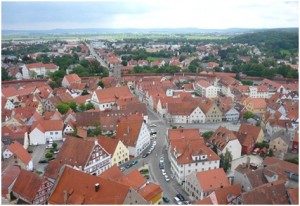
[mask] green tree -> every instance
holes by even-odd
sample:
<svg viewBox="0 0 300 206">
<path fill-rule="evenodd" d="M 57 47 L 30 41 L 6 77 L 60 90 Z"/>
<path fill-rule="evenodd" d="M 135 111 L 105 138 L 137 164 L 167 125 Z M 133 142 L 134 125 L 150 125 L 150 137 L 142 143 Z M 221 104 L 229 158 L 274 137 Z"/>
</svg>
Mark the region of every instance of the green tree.
<svg viewBox="0 0 300 206">
<path fill-rule="evenodd" d="M 55 150 L 56 149 L 58 145 L 56 144 L 58 143 L 53 143 L 52 146 Z"/>
<path fill-rule="evenodd" d="M 121 63 L 123 66 L 127 66 L 128 62 L 127 64 L 127 61 L 123 60 Z"/>
<path fill-rule="evenodd" d="M 243 114 L 243 118 L 246 119 L 253 118 L 254 116 L 254 114 L 252 112 L 248 111 Z"/>
<path fill-rule="evenodd" d="M 212 131 L 206 131 L 208 132 L 204 132 L 202 135 L 203 138 L 204 136 L 204 139 L 209 139 L 212 135 L 214 132 Z"/>
<path fill-rule="evenodd" d="M 76 102 L 72 101 L 73 102 L 69 102 L 67 103 L 71 109 L 75 112 L 77 112 L 77 106 Z"/>
<path fill-rule="evenodd" d="M 56 106 L 56 107 L 61 114 L 63 115 L 67 113 L 70 108 L 70 106 L 66 103 L 61 103 Z"/>
<path fill-rule="evenodd" d="M 53 157 L 53 153 L 49 152 L 48 151 L 45 155 L 45 158 L 52 158 Z"/>
<path fill-rule="evenodd" d="M 269 157 L 273 157 L 274 155 L 273 149 L 269 149 L 268 155 Z"/>
<path fill-rule="evenodd" d="M 224 170 L 226 173 L 229 168 L 230 170 L 232 160 L 232 156 L 231 152 L 226 149 L 225 155 L 223 154 L 220 155 L 220 167 L 224 169 Z"/>
<path fill-rule="evenodd" d="M 85 89 L 84 89 L 81 95 L 82 96 L 88 95 L 89 94 L 87 90 Z"/>
<path fill-rule="evenodd" d="M 84 103 L 80 103 L 79 107 L 79 111 L 85 111 L 86 109 L 86 105 Z"/>
<path fill-rule="evenodd" d="M 95 109 L 94 105 L 90 102 L 87 104 L 86 105 L 86 110 L 88 110 Z"/>
<path fill-rule="evenodd" d="M 99 80 L 98 85 L 99 86 L 102 88 L 104 88 L 104 84 L 101 80 L 100 82 Z"/>
<path fill-rule="evenodd" d="M 2 81 L 9 80 L 13 79 L 8 75 L 7 71 L 3 68 L 2 69 L 2 73 L 1 77 Z"/>
</svg>

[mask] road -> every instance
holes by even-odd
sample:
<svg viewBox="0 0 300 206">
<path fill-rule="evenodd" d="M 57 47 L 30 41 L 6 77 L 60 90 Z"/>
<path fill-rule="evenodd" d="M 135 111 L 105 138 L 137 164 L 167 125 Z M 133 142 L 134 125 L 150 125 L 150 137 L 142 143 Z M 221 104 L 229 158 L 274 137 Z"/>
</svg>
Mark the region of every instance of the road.
<svg viewBox="0 0 300 206">
<path fill-rule="evenodd" d="M 101 65 L 102 66 L 108 69 L 109 71 L 109 76 L 113 76 L 113 74 L 109 69 L 108 65 L 104 62 L 104 60 L 100 58 L 100 57 L 95 51 L 92 45 L 88 44 L 86 44 L 90 51 L 90 54 L 96 58 L 96 59 Z"/>
<path fill-rule="evenodd" d="M 201 133 L 208 131 L 215 131 L 219 126 L 223 126 L 231 130 L 238 131 L 240 124 L 234 124 L 230 122 L 225 122 L 210 124 L 170 124 L 156 113 L 149 109 L 148 110 L 148 114 L 149 124 L 156 124 L 155 130 L 157 131 L 157 136 L 155 140 L 157 144 L 154 150 L 151 155 L 146 158 L 142 158 L 142 153 L 138 158 L 134 158 L 138 160 L 138 164 L 130 168 L 125 170 L 125 174 L 130 172 L 135 168 L 140 168 L 147 164 L 148 164 L 149 168 L 150 176 L 150 180 L 160 185 L 163 191 L 164 196 L 167 196 L 170 200 L 170 204 L 176 204 L 173 199 L 178 193 L 182 194 L 188 201 L 188 195 L 177 182 L 176 180 L 171 178 L 170 182 L 166 182 L 164 176 L 163 176 L 159 167 L 159 160 L 162 155 L 165 160 L 165 170 L 168 176 L 171 177 L 173 176 L 170 170 L 170 164 L 166 148 L 167 144 L 167 130 L 173 126 L 182 126 L 185 128 L 199 128 Z M 147 148 L 144 153 L 148 151 Z"/>
</svg>

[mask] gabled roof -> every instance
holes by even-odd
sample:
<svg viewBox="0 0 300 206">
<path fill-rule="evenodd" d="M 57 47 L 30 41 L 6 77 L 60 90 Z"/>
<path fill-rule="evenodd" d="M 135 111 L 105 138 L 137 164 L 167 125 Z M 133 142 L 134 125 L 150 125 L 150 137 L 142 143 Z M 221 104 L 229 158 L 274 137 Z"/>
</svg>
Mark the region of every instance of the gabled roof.
<svg viewBox="0 0 300 206">
<path fill-rule="evenodd" d="M 146 185 L 147 179 L 136 169 L 135 169 L 129 173 L 121 178 L 119 182 L 125 185 L 127 185 L 131 187 L 136 190 L 140 189 L 145 183 Z"/>
<path fill-rule="evenodd" d="M 282 160 L 278 159 L 274 157 L 266 157 L 263 162 L 262 164 L 265 165 L 277 165 L 282 168 L 286 171 L 296 174 L 300 173 L 299 172 L 298 167 L 298 165 Z"/>
<path fill-rule="evenodd" d="M 274 204 L 289 204 L 289 200 L 287 196 L 287 191 L 284 184 L 286 182 L 282 181 L 277 181 L 269 183 L 268 183 L 254 189 L 248 192 L 242 193 L 241 197 L 243 202 L 243 204 L 259 204 L 264 205 L 269 204 L 267 205 Z"/>
<path fill-rule="evenodd" d="M 28 69 L 41 68 L 46 67 L 44 68 L 49 69 L 53 70 L 58 69 L 58 66 L 52 63 L 46 64 L 41 63 L 43 62 L 37 62 L 39 63 L 26 64 L 26 66 Z"/>
<path fill-rule="evenodd" d="M 89 95 L 79 96 L 77 97 L 72 100 L 78 104 L 82 103 L 86 103 L 86 100 L 91 99 L 92 95 L 93 94 L 87 94 Z"/>
<path fill-rule="evenodd" d="M 48 181 L 43 177 L 39 176 L 38 174 L 21 169 L 21 171 L 12 189 L 12 191 L 16 193 L 30 202 L 34 202 L 33 201 L 35 198 L 39 189 L 45 181 Z M 30 189 L 28 188 L 30 185 Z"/>
<path fill-rule="evenodd" d="M 70 75 L 66 75 L 65 74 L 64 79 L 66 79 L 66 80 L 69 84 L 74 83 L 80 83 L 81 82 L 81 78 L 76 74 L 68 74 Z"/>
<path fill-rule="evenodd" d="M 123 204 L 126 197 L 130 189 L 130 187 L 111 180 L 102 178 L 87 174 L 69 167 L 65 166 L 62 170 L 61 174 L 57 181 L 57 183 L 48 201 L 50 205 L 51 204 L 65 204 L 64 200 L 65 190 L 67 193 L 67 197 L 66 204 L 106 204 Z M 95 186 L 98 182 L 99 186 L 99 189 L 96 193 Z"/>
<path fill-rule="evenodd" d="M 32 159 L 31 155 L 30 155 L 18 141 L 15 141 L 7 147 L 7 151 L 8 150 L 14 154 L 16 156 L 26 165 L 30 164 L 29 163 Z"/>
<path fill-rule="evenodd" d="M 64 125 L 62 120 L 40 120 L 42 121 L 38 121 L 34 122 L 31 128 L 31 131 L 35 129 L 35 128 L 39 129 L 42 133 L 49 131 L 62 131 Z"/>
<path fill-rule="evenodd" d="M 291 188 L 287 190 L 290 201 L 292 205 L 298 205 L 299 203 L 299 189 L 298 187 L 296 188 Z"/>
<path fill-rule="evenodd" d="M 245 99 L 243 103 L 245 106 L 251 104 L 254 110 L 255 109 L 265 109 L 267 108 L 267 104 L 265 99 L 263 98 L 251 98 L 249 97 Z"/>
<path fill-rule="evenodd" d="M 118 139 L 114 139 L 109 137 L 101 136 L 99 136 L 98 139 L 98 143 L 109 153 L 113 155 L 119 142 L 119 140 Z"/>
<path fill-rule="evenodd" d="M 242 146 L 243 145 L 249 145 L 254 142 L 256 142 L 257 139 L 262 129 L 261 128 L 261 127 L 250 125 L 245 124 L 241 124 L 241 125 L 238 132 L 237 131 L 236 135 L 239 140 Z"/>
<path fill-rule="evenodd" d="M 9 188 L 13 183 L 18 176 L 21 170 L 19 166 L 14 165 L 10 165 L 4 169 L 2 173 L 2 177 L 1 181 L 2 185 L 2 197 L 3 197 L 8 194 L 9 190 Z"/>
<path fill-rule="evenodd" d="M 129 98 L 133 97 L 128 87 L 129 86 L 124 86 L 120 87 L 115 87 L 98 90 L 95 91 L 95 92 L 100 103 L 103 103 L 114 102 L 118 99 L 122 99 Z"/>
<path fill-rule="evenodd" d="M 205 80 L 201 79 L 196 82 L 196 83 L 201 86 L 207 88 L 211 86 L 212 86 L 212 84 Z"/>
<path fill-rule="evenodd" d="M 168 135 L 169 141 L 179 139 L 201 139 L 200 133 L 198 128 L 178 128 L 176 129 L 169 129 L 168 131 Z"/>
<path fill-rule="evenodd" d="M 230 130 L 227 129 L 227 128 L 220 126 L 212 135 L 208 140 L 209 143 L 217 145 L 218 148 L 222 151 L 229 141 L 231 141 L 237 139 L 236 135 Z"/>
<path fill-rule="evenodd" d="M 119 181 L 124 175 L 120 169 L 117 165 L 113 165 L 113 166 L 100 174 L 99 177 L 106 179 L 115 181 Z"/>
<path fill-rule="evenodd" d="M 83 129 L 84 128 L 77 127 L 77 136 L 83 138 L 87 138 L 87 130 Z"/>
<path fill-rule="evenodd" d="M 203 192 L 207 192 L 211 191 L 224 187 L 230 186 L 230 184 L 227 177 L 225 172 L 224 172 L 223 168 L 217 168 L 219 169 L 215 169 L 201 172 L 196 173 L 196 176 L 200 186 Z"/>
<path fill-rule="evenodd" d="M 222 205 L 229 204 L 230 202 L 228 201 L 232 198 L 238 197 L 241 193 L 241 188 L 240 184 L 234 184 L 236 185 L 231 185 L 217 190 L 214 192 L 216 197 L 217 203 L 217 204 Z"/>
<path fill-rule="evenodd" d="M 5 88 L 2 88 L 2 96 L 7 97 L 5 98 L 16 96 L 18 95 L 18 90 L 17 90 L 13 87 L 9 87 Z"/>
<path fill-rule="evenodd" d="M 147 201 L 148 202 L 149 202 L 155 198 L 156 197 L 163 192 L 160 186 L 156 184 L 152 183 L 150 183 L 148 184 L 137 192 Z"/>
<path fill-rule="evenodd" d="M 143 122 L 143 118 L 142 115 L 139 115 L 136 114 L 132 115 L 124 117 L 121 118 L 117 128 L 116 136 L 116 140 L 117 139 L 122 141 L 124 145 L 128 146 L 132 146 L 135 147 L 139 136 L 140 131 L 142 127 Z"/>
</svg>

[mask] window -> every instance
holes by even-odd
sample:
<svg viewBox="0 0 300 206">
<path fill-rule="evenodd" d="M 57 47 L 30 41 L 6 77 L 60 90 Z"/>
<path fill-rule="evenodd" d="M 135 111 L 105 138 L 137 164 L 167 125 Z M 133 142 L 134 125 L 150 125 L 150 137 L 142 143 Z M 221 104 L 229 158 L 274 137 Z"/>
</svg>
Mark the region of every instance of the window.
<svg viewBox="0 0 300 206">
<path fill-rule="evenodd" d="M 50 135 L 53 135 L 53 132 L 50 132 Z"/>
<path fill-rule="evenodd" d="M 59 132 L 55 132 L 56 136 L 58 133 Z"/>
</svg>

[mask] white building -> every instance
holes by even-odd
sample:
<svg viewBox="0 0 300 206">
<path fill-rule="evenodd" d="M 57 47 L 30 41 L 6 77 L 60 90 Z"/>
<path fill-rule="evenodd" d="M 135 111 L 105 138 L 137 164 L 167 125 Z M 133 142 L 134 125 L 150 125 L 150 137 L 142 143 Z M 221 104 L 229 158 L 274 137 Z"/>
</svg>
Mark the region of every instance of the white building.
<svg viewBox="0 0 300 206">
<path fill-rule="evenodd" d="M 210 98 L 214 98 L 217 97 L 218 93 L 218 91 L 217 87 L 216 87 L 205 80 L 201 80 L 197 81 L 194 85 L 195 90 L 201 95 L 204 97 Z"/>
<path fill-rule="evenodd" d="M 199 123 L 205 123 L 205 115 L 203 111 L 201 110 L 199 106 L 192 105 L 189 103 L 177 103 L 173 104 L 169 104 L 168 109 L 167 118 L 170 123 L 190 124 Z"/>
<path fill-rule="evenodd" d="M 99 107 L 100 111 L 103 111 L 107 109 L 111 109 L 118 99 L 124 99 L 131 98 L 133 97 L 128 87 L 127 86 L 123 86 L 121 87 L 115 87 L 104 89 L 94 91 L 91 98 L 91 103 L 93 103 L 95 107 Z"/>
<path fill-rule="evenodd" d="M 254 98 L 269 98 L 271 95 L 268 90 L 268 87 L 266 86 L 249 86 L 249 97 Z"/>
<path fill-rule="evenodd" d="M 210 170 L 219 168 L 220 159 L 218 155 L 213 152 L 210 148 L 205 145 L 204 140 L 200 136 L 196 136 L 189 134 L 189 129 L 183 130 L 174 135 L 173 136 L 169 129 L 169 137 L 170 145 L 168 151 L 168 155 L 171 165 L 171 170 L 174 175 L 175 179 L 181 184 L 189 174 L 196 171 L 197 172 Z"/>
<path fill-rule="evenodd" d="M 42 120 L 34 123 L 31 128 L 31 132 L 29 133 L 30 145 L 43 144 L 44 144 L 51 139 L 54 141 L 58 141 L 62 140 L 63 136 L 62 137 L 63 125 L 64 127 L 63 122 L 62 120 Z"/>
<path fill-rule="evenodd" d="M 218 152 L 218 154 L 225 154 L 227 150 L 228 151 L 230 152 L 232 156 L 232 160 L 237 159 L 241 157 L 242 147 L 238 139 L 234 133 L 224 127 L 220 126 L 212 135 L 208 140 L 207 142 L 212 146 L 216 145 Z"/>
<path fill-rule="evenodd" d="M 129 155 L 136 157 L 137 156 L 141 154 L 150 144 L 150 132 L 147 127 L 143 120 L 143 119 L 142 115 L 135 114 L 130 116 L 122 118 L 121 118 L 117 128 L 116 136 L 116 140 L 117 139 L 121 140 L 123 144 L 127 147 L 129 151 Z"/>
<path fill-rule="evenodd" d="M 237 110 L 233 107 L 230 109 L 226 112 L 225 112 L 224 116 L 226 121 L 238 121 L 240 116 L 240 114 L 238 110 Z"/>
<path fill-rule="evenodd" d="M 40 62 L 39 63 L 25 64 L 22 67 L 23 78 L 25 79 L 29 79 L 34 78 L 38 76 L 48 77 L 48 73 L 52 73 L 56 71 L 58 71 L 59 67 L 52 63 L 48 64 L 44 64 Z"/>
</svg>

